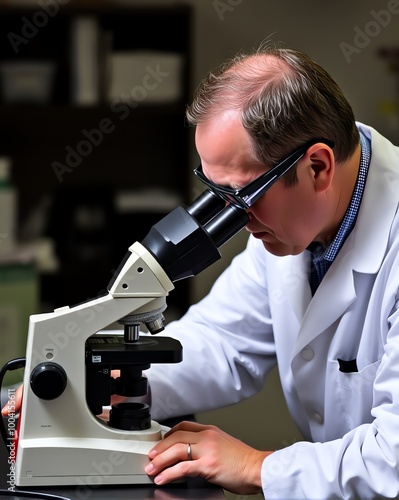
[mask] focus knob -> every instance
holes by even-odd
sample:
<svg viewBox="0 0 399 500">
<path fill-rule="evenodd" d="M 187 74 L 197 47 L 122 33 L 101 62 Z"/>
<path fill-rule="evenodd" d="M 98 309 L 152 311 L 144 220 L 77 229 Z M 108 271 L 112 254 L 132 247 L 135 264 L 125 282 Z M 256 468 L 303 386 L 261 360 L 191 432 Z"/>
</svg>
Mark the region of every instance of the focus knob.
<svg viewBox="0 0 399 500">
<path fill-rule="evenodd" d="M 65 390 L 67 383 L 67 376 L 65 370 L 59 365 L 55 363 L 46 362 L 40 364 L 35 367 L 31 374 L 30 385 L 33 392 L 38 398 L 46 400 L 52 400 L 58 398 Z"/>
</svg>

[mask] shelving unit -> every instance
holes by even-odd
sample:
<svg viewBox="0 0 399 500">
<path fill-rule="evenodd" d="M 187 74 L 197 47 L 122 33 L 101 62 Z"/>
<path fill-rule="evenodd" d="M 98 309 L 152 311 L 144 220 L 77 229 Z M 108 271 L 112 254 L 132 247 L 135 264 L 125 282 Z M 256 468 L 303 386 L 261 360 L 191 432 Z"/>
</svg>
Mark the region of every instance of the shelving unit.
<svg viewBox="0 0 399 500">
<path fill-rule="evenodd" d="M 13 162 L 12 177 L 18 191 L 20 228 L 29 227 L 29 218 L 42 206 L 48 204 L 48 212 L 43 211 L 45 235 L 53 240 L 60 265 L 56 273 L 41 274 L 41 298 L 46 307 L 71 305 L 95 296 L 103 291 L 129 246 L 146 235 L 152 224 L 178 204 L 190 201 L 188 190 L 189 171 L 188 166 L 190 131 L 184 124 L 184 111 L 189 98 L 191 51 L 191 8 L 183 4 L 168 6 L 125 6 L 100 2 L 71 2 L 64 5 L 56 3 L 59 9 L 51 15 L 35 8 L 0 5 L 0 80 L 2 84 L 0 95 L 0 155 L 10 156 Z M 189 283 L 181 282 L 169 297 L 169 306 L 184 313 L 189 301 Z M 117 58 L 132 61 L 121 74 Z M 118 73 L 123 82 L 113 80 Z"/>
</svg>

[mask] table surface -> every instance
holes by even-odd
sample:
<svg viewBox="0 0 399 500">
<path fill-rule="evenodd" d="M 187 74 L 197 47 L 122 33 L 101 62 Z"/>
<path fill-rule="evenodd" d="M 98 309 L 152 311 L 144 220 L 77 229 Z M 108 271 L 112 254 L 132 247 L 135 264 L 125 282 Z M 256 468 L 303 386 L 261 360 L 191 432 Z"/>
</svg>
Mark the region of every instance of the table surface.
<svg viewBox="0 0 399 500">
<path fill-rule="evenodd" d="M 164 500 L 182 499 L 211 500 L 224 500 L 225 496 L 222 489 L 214 486 L 199 478 L 189 478 L 186 482 L 167 486 L 142 485 L 105 486 L 97 487 L 89 486 L 84 488 L 80 487 L 49 487 L 21 488 L 19 491 L 31 491 L 40 492 L 66 498 L 72 500 L 103 500 L 136 499 L 145 500 L 149 499 Z M 6 490 L 10 488 L 10 484 L 7 484 L 7 475 L 10 471 L 10 466 L 8 463 L 8 455 L 4 442 L 0 439 L 0 488 Z M 1 493 L 0 498 L 13 499 L 22 499 L 27 497 L 17 496 L 8 496 L 4 497 Z M 29 497 L 38 500 L 45 497 L 36 496 L 38 497 Z M 15 491 L 19 490 L 16 486 Z"/>
</svg>

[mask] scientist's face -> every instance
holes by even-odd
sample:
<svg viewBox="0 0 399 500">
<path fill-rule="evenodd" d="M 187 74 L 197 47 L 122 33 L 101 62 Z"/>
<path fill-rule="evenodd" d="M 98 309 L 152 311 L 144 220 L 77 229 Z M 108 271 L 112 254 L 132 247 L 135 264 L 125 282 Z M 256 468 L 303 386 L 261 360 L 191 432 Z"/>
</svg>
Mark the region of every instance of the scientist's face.
<svg viewBox="0 0 399 500">
<path fill-rule="evenodd" d="M 323 196 L 315 186 L 315 170 L 311 168 L 312 162 L 311 157 L 313 149 L 317 151 L 317 145 L 311 147 L 297 164 L 298 184 L 288 187 L 279 179 L 266 193 L 247 210 L 250 219 L 246 228 L 255 238 L 260 239 L 267 250 L 273 254 L 280 256 L 300 253 L 314 240 L 323 241 L 328 203 L 322 204 Z M 235 112 L 227 111 L 197 126 L 196 133 L 196 146 L 201 159 L 203 172 L 208 179 L 217 184 L 238 189 L 244 186 L 269 169 L 272 166 L 267 166 L 254 159 L 249 135 L 245 130 Z"/>
</svg>

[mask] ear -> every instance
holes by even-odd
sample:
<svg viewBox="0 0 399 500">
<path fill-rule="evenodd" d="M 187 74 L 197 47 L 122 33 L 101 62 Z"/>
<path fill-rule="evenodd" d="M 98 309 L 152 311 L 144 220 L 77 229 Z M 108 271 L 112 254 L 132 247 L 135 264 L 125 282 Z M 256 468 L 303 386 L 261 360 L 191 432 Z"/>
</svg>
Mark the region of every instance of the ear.
<svg viewBox="0 0 399 500">
<path fill-rule="evenodd" d="M 335 169 L 335 158 L 332 149 L 324 143 L 316 143 L 310 147 L 304 157 L 307 161 L 309 174 L 311 176 L 316 192 L 325 192 L 331 185 L 333 180 Z"/>
</svg>

